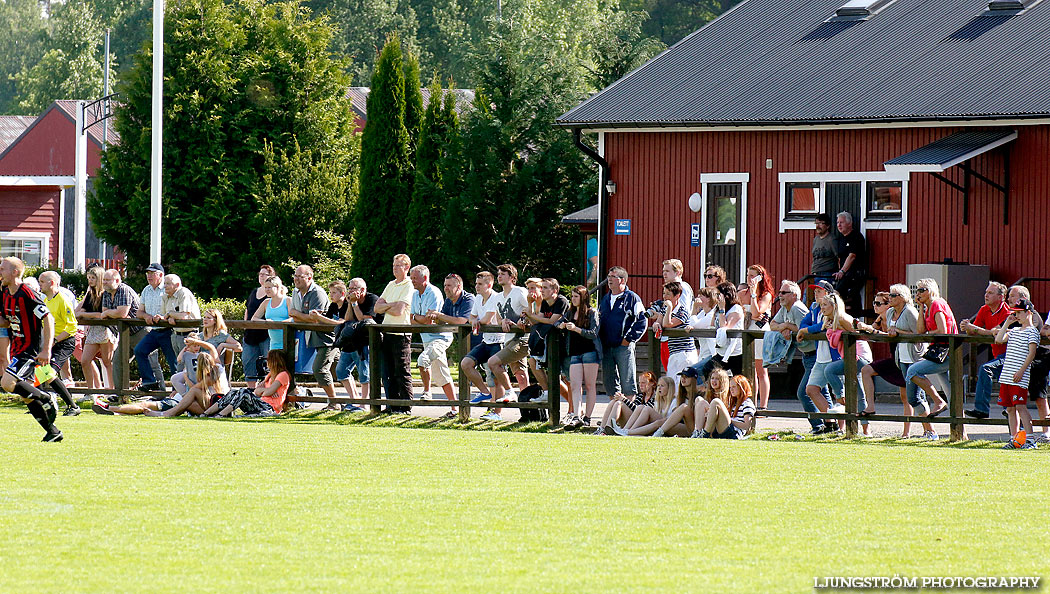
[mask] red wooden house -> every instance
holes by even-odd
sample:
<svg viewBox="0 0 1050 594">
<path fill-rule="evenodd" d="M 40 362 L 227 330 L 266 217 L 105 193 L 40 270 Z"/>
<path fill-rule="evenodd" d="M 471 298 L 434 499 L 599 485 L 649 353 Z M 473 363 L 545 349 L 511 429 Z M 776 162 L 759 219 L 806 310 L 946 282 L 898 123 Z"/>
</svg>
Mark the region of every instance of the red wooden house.
<svg viewBox="0 0 1050 594">
<path fill-rule="evenodd" d="M 686 280 L 697 286 L 706 262 L 721 264 L 739 281 L 748 263 L 763 263 L 776 278 L 800 279 L 810 272 L 814 214 L 849 211 L 870 244 L 871 273 L 879 287 L 906 280 L 906 264 L 951 260 L 990 266 L 990 278 L 1009 284 L 1023 277 L 1050 278 L 1050 252 L 1043 243 L 1050 199 L 1050 75 L 1050 2 L 983 0 L 745 0 L 730 11 L 559 118 L 557 125 L 598 134 L 596 152 L 578 142 L 602 167 L 599 227 L 602 267 L 620 264 L 632 273 L 632 287 L 648 300 L 657 296 L 661 260 L 676 256 L 686 263 Z M 1048 289 L 1032 282 L 1036 301 L 1050 299 Z"/>
<path fill-rule="evenodd" d="M 77 101 L 55 101 L 40 117 L 6 116 L 0 120 L 0 256 L 16 255 L 31 265 L 48 264 L 74 268 L 98 260 L 113 259 L 113 251 L 94 236 L 89 223 L 85 225 L 84 238 L 75 237 L 76 114 Z M 87 186 L 91 186 L 91 178 L 98 169 L 103 145 L 102 124 L 88 129 L 86 158 Z M 85 261 L 77 263 L 73 259 L 75 241 L 83 241 Z M 110 143 L 117 139 L 111 127 L 107 135 Z"/>
</svg>

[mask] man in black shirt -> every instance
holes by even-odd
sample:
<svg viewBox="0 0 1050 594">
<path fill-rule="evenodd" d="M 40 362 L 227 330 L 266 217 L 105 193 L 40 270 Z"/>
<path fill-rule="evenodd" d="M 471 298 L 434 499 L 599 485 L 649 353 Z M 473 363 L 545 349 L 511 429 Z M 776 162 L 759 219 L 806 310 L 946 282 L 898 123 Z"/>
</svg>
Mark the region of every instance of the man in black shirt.
<svg viewBox="0 0 1050 594">
<path fill-rule="evenodd" d="M 46 431 L 43 441 L 62 441 L 63 435 L 53 424 L 57 414 L 57 403 L 54 397 L 34 387 L 33 382 L 38 365 L 51 372 L 50 360 L 54 331 L 53 320 L 42 297 L 23 283 L 24 264 L 19 258 L 7 257 L 0 261 L 0 272 L 2 303 L 0 326 L 8 329 L 10 344 L 11 363 L 3 373 L 0 383 L 5 391 L 19 395 L 37 421 Z M 47 384 L 54 390 L 69 394 L 56 373 Z"/>
<path fill-rule="evenodd" d="M 839 270 L 832 276 L 835 280 L 835 288 L 841 295 L 848 311 L 853 315 L 857 315 L 861 307 L 860 298 L 862 289 L 866 279 L 867 267 L 867 254 L 864 236 L 854 228 L 852 216 L 848 211 L 837 214 L 837 228 L 840 234 L 836 239 L 836 250 L 839 260 Z"/>
</svg>

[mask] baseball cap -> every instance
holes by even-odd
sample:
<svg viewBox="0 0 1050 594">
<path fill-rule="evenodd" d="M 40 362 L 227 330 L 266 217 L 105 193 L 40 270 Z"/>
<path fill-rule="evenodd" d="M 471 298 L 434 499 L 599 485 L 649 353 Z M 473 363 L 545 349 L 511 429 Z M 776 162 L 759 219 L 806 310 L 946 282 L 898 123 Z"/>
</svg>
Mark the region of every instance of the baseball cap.
<svg viewBox="0 0 1050 594">
<path fill-rule="evenodd" d="M 159 263 L 151 263 L 146 270 L 148 272 L 158 272 L 162 274 L 165 272 L 163 266 Z"/>
<path fill-rule="evenodd" d="M 698 370 L 692 367 L 687 367 L 677 375 L 686 377 L 699 378 L 700 375 Z"/>
<path fill-rule="evenodd" d="M 1013 312 L 1014 311 L 1024 311 L 1035 312 L 1036 310 L 1033 304 L 1027 299 L 1021 298 L 1017 303 L 1015 307 L 1011 308 Z"/>
<path fill-rule="evenodd" d="M 815 283 L 809 285 L 809 288 L 820 289 L 824 290 L 829 293 L 834 293 L 835 291 L 833 285 L 829 282 L 825 280 L 820 280 Z"/>
</svg>

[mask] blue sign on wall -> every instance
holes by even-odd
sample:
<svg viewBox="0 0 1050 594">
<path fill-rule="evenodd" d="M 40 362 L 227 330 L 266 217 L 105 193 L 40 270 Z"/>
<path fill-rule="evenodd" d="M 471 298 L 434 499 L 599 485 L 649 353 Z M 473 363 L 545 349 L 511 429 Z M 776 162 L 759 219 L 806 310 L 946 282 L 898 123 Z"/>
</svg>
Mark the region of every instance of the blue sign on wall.
<svg viewBox="0 0 1050 594">
<path fill-rule="evenodd" d="M 614 223 L 614 235 L 631 235 L 631 219 L 616 219 Z"/>
<path fill-rule="evenodd" d="M 690 244 L 693 247 L 699 247 L 700 243 L 700 224 L 698 223 L 691 224 L 691 229 L 690 233 L 691 237 Z"/>
</svg>

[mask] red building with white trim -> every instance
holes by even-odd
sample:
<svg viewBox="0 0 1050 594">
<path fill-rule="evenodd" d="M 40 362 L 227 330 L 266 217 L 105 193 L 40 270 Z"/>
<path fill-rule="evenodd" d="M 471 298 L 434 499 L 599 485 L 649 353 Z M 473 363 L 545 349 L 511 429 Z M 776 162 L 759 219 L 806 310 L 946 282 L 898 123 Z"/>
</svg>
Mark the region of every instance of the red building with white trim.
<svg viewBox="0 0 1050 594">
<path fill-rule="evenodd" d="M 686 265 L 686 280 L 697 286 L 706 262 L 721 264 L 739 281 L 749 263 L 762 263 L 778 278 L 800 279 L 810 272 L 814 214 L 849 211 L 870 244 L 870 272 L 880 287 L 905 280 L 906 264 L 951 260 L 990 266 L 991 278 L 1009 284 L 1023 277 L 1050 278 L 1050 257 L 1043 240 L 1050 195 L 1050 65 L 1043 52 L 1023 48 L 1050 48 L 1050 3 L 966 1 L 949 4 L 925 0 L 807 0 L 788 6 L 772 0 L 744 0 L 729 12 L 558 119 L 558 125 L 596 133 L 603 172 L 599 230 L 603 266 L 624 265 L 632 274 L 632 287 L 648 300 L 657 297 L 661 260 L 678 256 Z M 1050 301 L 1046 283 L 1031 283 L 1037 304 Z M 699 212 L 688 207 L 692 194 L 699 194 Z M 614 181 L 614 194 L 605 191 L 606 181 Z"/>
</svg>

